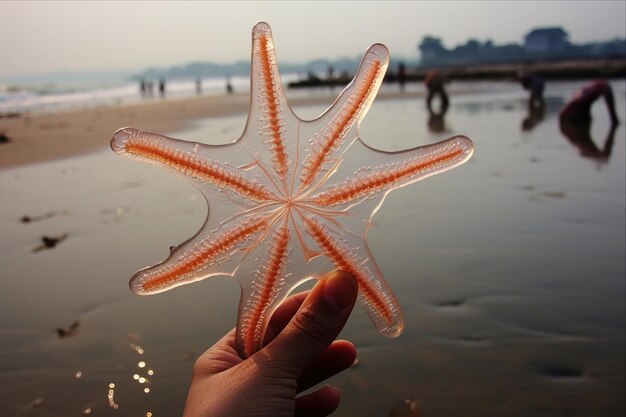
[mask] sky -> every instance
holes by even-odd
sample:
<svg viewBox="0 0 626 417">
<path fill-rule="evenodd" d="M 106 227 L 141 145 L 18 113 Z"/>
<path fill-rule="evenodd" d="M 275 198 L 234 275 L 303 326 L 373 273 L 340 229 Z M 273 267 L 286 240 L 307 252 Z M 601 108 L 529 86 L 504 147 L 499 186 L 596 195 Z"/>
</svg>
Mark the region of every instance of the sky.
<svg viewBox="0 0 626 417">
<path fill-rule="evenodd" d="M 0 77 L 61 71 L 75 72 L 121 70 L 136 71 L 151 67 L 164 67 L 196 61 L 230 62 L 249 59 L 251 26 L 260 21 L 267 21 L 272 27 L 279 61 L 297 63 L 319 58 L 356 57 L 374 42 L 384 43 L 390 50 L 392 57 L 407 59 L 418 57 L 417 45 L 426 34 L 442 38 L 444 46 L 450 48 L 474 38 L 482 42 L 490 39 L 496 44 L 523 43 L 523 38 L 533 27 L 560 26 L 567 31 L 571 42 L 580 43 L 626 37 L 626 1 L 501 1 L 398 1 L 358 1 L 196 2 L 18 2 L 0 1 Z"/>
</svg>

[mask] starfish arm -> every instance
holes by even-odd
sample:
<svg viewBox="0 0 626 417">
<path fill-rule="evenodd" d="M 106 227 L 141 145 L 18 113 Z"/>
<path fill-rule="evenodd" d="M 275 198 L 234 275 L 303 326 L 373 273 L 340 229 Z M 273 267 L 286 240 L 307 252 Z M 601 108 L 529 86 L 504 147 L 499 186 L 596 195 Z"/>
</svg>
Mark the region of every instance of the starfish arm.
<svg viewBox="0 0 626 417">
<path fill-rule="evenodd" d="M 289 251 L 290 232 L 288 227 L 284 224 L 279 227 L 268 237 L 269 244 L 264 257 L 257 269 L 253 274 L 254 278 L 247 282 L 240 279 L 242 291 L 236 334 L 236 347 L 239 354 L 243 359 L 250 356 L 262 347 L 263 338 L 270 318 L 274 310 L 287 295 L 290 288 L 286 284 L 285 273 Z"/>
<path fill-rule="evenodd" d="M 291 150 L 286 137 L 292 121 L 296 120 L 287 103 L 277 66 L 274 43 L 270 27 L 266 23 L 260 22 L 253 28 L 252 39 L 251 93 L 249 118 L 245 136 L 249 136 L 250 141 L 261 141 L 260 148 L 263 158 L 269 160 L 268 166 L 272 167 L 273 171 L 282 181 L 286 180 L 291 162 L 289 156 Z"/>
<path fill-rule="evenodd" d="M 403 316 L 396 298 L 373 259 L 364 240 L 360 239 L 356 243 L 354 238 L 344 235 L 347 240 L 343 242 L 338 239 L 330 227 L 306 215 L 301 215 L 309 234 L 327 257 L 331 260 L 335 268 L 348 272 L 355 276 L 358 284 L 360 302 L 381 334 L 388 337 L 397 337 L 403 331 Z"/>
<path fill-rule="evenodd" d="M 241 264 L 237 271 L 236 277 L 241 286 L 241 295 L 236 335 L 236 344 L 238 352 L 244 358 L 254 353 L 261 345 L 270 318 L 275 310 L 289 294 L 306 281 L 321 278 L 328 269 L 328 260 L 319 253 L 312 255 L 310 246 L 316 246 L 315 242 L 311 240 L 300 222 L 294 220 L 300 216 L 284 211 L 267 233 L 267 237 L 255 252 L 264 253 L 263 258 L 249 256 Z"/>
<path fill-rule="evenodd" d="M 315 123 L 323 126 L 320 130 L 316 131 L 309 141 L 303 166 L 299 178 L 303 188 L 307 187 L 317 179 L 321 172 L 325 170 L 333 155 L 342 154 L 357 136 L 358 126 L 370 107 L 376 95 L 383 80 L 389 60 L 389 54 L 387 48 L 380 44 L 375 44 L 368 49 L 353 80 L 340 95 L 333 105 Z"/>
<path fill-rule="evenodd" d="M 339 175 L 343 175 L 346 179 L 321 191 L 306 200 L 322 207 L 347 207 L 364 200 L 369 199 L 428 177 L 451 169 L 463 163 L 469 159 L 473 151 L 472 141 L 463 136 L 457 136 L 441 142 L 416 148 L 411 150 L 394 153 L 388 153 L 369 149 L 369 153 L 376 152 L 385 157 L 380 160 L 387 160 L 387 164 L 359 169 L 355 172 L 347 172 L 348 166 Z M 362 150 L 368 151 L 366 145 L 361 143 Z M 356 149 L 352 149 L 351 155 L 355 153 Z"/>
<path fill-rule="evenodd" d="M 256 181 L 247 179 L 244 171 L 224 164 L 218 161 L 205 158 L 198 150 L 213 147 L 174 139 L 157 134 L 145 132 L 130 128 L 125 128 L 116 131 L 111 141 L 111 147 L 117 153 L 133 158 L 161 165 L 187 178 L 192 179 L 200 183 L 208 183 L 222 190 L 232 192 L 248 200 L 256 202 L 264 202 L 277 199 L 270 189 Z"/>
<path fill-rule="evenodd" d="M 138 295 L 149 295 L 163 292 L 178 286 L 201 280 L 213 275 L 228 275 L 236 270 L 239 260 L 244 257 L 254 241 L 269 226 L 271 215 L 253 214 L 232 221 L 212 233 L 207 232 L 207 223 L 193 238 L 171 250 L 169 257 L 161 263 L 144 269 L 138 272 L 131 278 L 130 283 L 131 290 Z M 228 265 L 221 264 L 228 261 Z"/>
</svg>

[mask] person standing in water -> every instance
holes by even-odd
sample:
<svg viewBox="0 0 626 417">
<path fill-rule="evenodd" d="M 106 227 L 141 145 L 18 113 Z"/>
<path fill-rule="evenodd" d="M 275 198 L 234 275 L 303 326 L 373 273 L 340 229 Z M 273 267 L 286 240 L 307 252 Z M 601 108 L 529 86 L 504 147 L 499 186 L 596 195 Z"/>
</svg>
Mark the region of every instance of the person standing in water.
<svg viewBox="0 0 626 417">
<path fill-rule="evenodd" d="M 445 89 L 445 85 L 448 81 L 447 77 L 443 74 L 435 70 L 431 70 L 426 75 L 424 79 L 424 83 L 426 86 L 428 91 L 427 98 L 427 106 L 430 113 L 433 114 L 442 115 L 446 113 L 449 105 L 449 99 Z M 440 99 L 440 108 L 438 112 L 433 111 L 432 102 L 437 95 Z"/>
</svg>

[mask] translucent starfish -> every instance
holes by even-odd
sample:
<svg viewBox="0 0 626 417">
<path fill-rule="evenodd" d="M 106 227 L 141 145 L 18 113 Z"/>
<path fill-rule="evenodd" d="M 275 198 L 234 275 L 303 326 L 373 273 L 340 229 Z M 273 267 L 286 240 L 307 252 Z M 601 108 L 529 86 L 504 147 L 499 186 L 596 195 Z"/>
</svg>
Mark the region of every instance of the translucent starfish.
<svg viewBox="0 0 626 417">
<path fill-rule="evenodd" d="M 358 127 L 375 97 L 383 79 L 389 60 L 388 48 L 377 43 L 368 49 L 355 77 L 330 108 L 317 119 L 309 121 L 300 120 L 288 106 L 281 84 L 270 27 L 264 22 L 253 27 L 250 112 L 243 136 L 229 145 L 215 146 L 178 140 L 129 128 L 117 130 L 111 142 L 112 149 L 119 154 L 164 166 L 192 182 L 204 195 L 210 208 L 205 224 L 195 236 L 173 249 L 165 261 L 135 273 L 130 282 L 132 291 L 141 295 L 158 293 L 215 275 L 229 275 L 238 279 L 242 289 L 236 335 L 238 353 L 245 358 L 260 349 L 267 324 L 274 310 L 296 286 L 336 268 L 351 272 L 358 280 L 360 301 L 381 334 L 393 338 L 403 330 L 403 317 L 396 299 L 371 255 L 365 239 L 373 217 L 390 191 L 461 164 L 471 156 L 473 147 L 469 138 L 457 136 L 436 144 L 393 153 L 372 149 L 359 139 Z"/>
</svg>

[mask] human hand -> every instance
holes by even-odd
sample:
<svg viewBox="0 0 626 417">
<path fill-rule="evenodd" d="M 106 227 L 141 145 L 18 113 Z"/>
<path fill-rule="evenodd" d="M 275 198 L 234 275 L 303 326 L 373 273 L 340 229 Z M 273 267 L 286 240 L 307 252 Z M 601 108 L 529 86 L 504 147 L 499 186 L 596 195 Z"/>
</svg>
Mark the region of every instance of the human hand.
<svg viewBox="0 0 626 417">
<path fill-rule="evenodd" d="M 263 348 L 244 361 L 239 357 L 235 348 L 235 329 L 231 331 L 198 358 L 194 366 L 192 380 L 183 417 L 239 417 L 328 416 L 339 406 L 340 390 L 330 386 L 326 386 L 314 392 L 297 397 L 298 394 L 351 366 L 356 356 L 355 347 L 349 342 L 335 339 L 345 324 L 355 304 L 358 288 L 354 276 L 342 271 L 335 271 L 330 273 L 318 282 L 312 290 L 289 297 L 274 313 L 267 329 Z"/>
</svg>

